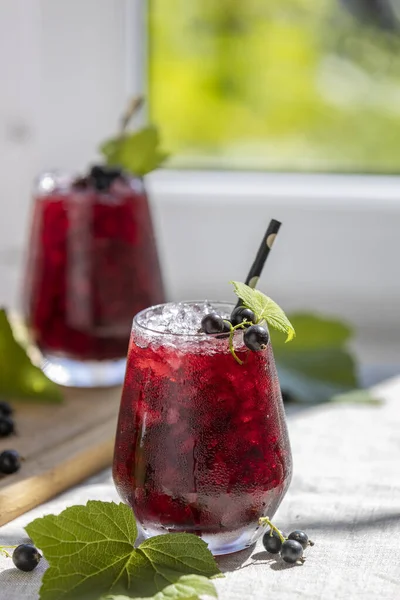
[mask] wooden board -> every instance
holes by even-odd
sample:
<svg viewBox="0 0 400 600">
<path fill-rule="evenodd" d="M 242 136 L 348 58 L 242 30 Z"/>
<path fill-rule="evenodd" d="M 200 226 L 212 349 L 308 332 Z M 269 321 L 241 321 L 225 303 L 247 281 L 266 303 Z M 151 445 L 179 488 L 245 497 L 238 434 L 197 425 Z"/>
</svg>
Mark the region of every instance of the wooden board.
<svg viewBox="0 0 400 600">
<path fill-rule="evenodd" d="M 0 439 L 0 451 L 7 449 L 16 449 L 24 459 L 20 471 L 13 475 L 0 477 L 0 526 L 53 497 L 97 472 L 111 465 L 112 460 L 116 427 L 121 392 L 119 388 L 81 390 L 73 389 L 65 389 L 65 400 L 63 404 L 56 405 L 37 403 L 14 403 L 17 435 Z"/>
</svg>

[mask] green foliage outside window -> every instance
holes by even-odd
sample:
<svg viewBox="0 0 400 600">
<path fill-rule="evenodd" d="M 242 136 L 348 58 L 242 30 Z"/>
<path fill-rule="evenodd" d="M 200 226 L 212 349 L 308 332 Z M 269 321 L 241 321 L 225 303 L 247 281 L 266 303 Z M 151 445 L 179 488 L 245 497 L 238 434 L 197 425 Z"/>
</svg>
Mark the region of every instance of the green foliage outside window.
<svg viewBox="0 0 400 600">
<path fill-rule="evenodd" d="M 149 79 L 151 118 L 162 129 L 164 147 L 174 156 L 171 164 L 190 167 L 284 170 L 396 173 L 400 170 L 400 26 L 397 17 L 400 0 L 150 0 L 149 5 L 149 36 L 150 52 Z"/>
</svg>

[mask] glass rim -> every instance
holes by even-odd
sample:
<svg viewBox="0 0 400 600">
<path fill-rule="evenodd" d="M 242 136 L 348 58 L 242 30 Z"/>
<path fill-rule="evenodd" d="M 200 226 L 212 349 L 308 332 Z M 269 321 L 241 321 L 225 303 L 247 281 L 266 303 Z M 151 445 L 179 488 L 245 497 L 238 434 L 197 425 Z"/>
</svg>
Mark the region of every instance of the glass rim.
<svg viewBox="0 0 400 600">
<path fill-rule="evenodd" d="M 201 339 L 207 340 L 214 339 L 220 340 L 225 338 L 221 338 L 222 332 L 213 334 L 197 333 L 172 333 L 164 331 L 160 331 L 139 323 L 138 318 L 149 310 L 175 304 L 200 304 L 208 301 L 204 299 L 202 300 L 185 300 L 177 302 L 172 301 L 158 304 L 147 307 L 136 314 L 133 319 L 133 325 L 145 332 L 150 332 L 159 336 L 164 336 L 180 338 Z M 231 301 L 213 301 L 209 301 L 213 306 L 217 305 L 221 305 L 234 308 L 237 305 Z M 224 334 L 228 336 L 228 332 Z"/>
<path fill-rule="evenodd" d="M 88 176 L 87 172 L 78 170 L 58 169 L 53 169 L 44 169 L 39 172 L 34 179 L 31 189 L 34 198 L 44 198 L 56 194 L 61 196 L 74 194 L 78 197 L 86 195 L 94 189 L 81 189 L 74 186 L 74 182 Z M 123 178 L 128 187 L 132 189 L 140 184 L 141 188 L 140 191 L 143 191 L 143 177 L 134 175 L 122 169 Z M 110 190 L 95 190 L 98 195 L 108 196 L 113 195 Z M 44 185 L 45 179 L 48 179 L 48 183 Z"/>
</svg>

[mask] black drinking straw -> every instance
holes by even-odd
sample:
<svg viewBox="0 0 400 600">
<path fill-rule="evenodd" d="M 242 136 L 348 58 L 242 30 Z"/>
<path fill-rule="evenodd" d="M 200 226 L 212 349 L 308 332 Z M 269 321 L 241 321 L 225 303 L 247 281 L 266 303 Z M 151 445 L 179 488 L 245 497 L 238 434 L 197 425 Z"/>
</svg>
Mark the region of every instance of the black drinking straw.
<svg viewBox="0 0 400 600">
<path fill-rule="evenodd" d="M 282 224 L 282 223 L 272 218 L 263 238 L 254 261 L 246 278 L 245 283 L 252 288 L 256 288 L 259 279 L 276 237 Z M 241 306 L 242 302 L 240 298 L 235 308 Z"/>
</svg>

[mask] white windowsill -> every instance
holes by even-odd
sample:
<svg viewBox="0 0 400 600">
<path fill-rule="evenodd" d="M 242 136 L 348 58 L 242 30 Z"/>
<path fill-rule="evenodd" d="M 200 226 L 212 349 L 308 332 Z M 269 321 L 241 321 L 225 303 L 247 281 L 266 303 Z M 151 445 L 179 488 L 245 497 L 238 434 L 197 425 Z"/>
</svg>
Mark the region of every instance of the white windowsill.
<svg viewBox="0 0 400 600">
<path fill-rule="evenodd" d="M 304 203 L 308 206 L 312 205 L 322 209 L 328 207 L 336 209 L 355 207 L 365 210 L 391 210 L 400 211 L 400 176 L 315 174 L 271 173 L 227 171 L 193 171 L 160 169 L 147 177 L 148 184 L 153 193 L 179 197 L 183 196 L 189 200 L 197 201 L 198 197 L 219 197 L 221 201 L 233 201 L 239 198 L 251 196 L 252 201 L 256 202 L 267 198 L 277 198 L 289 206 L 293 204 Z"/>
</svg>

